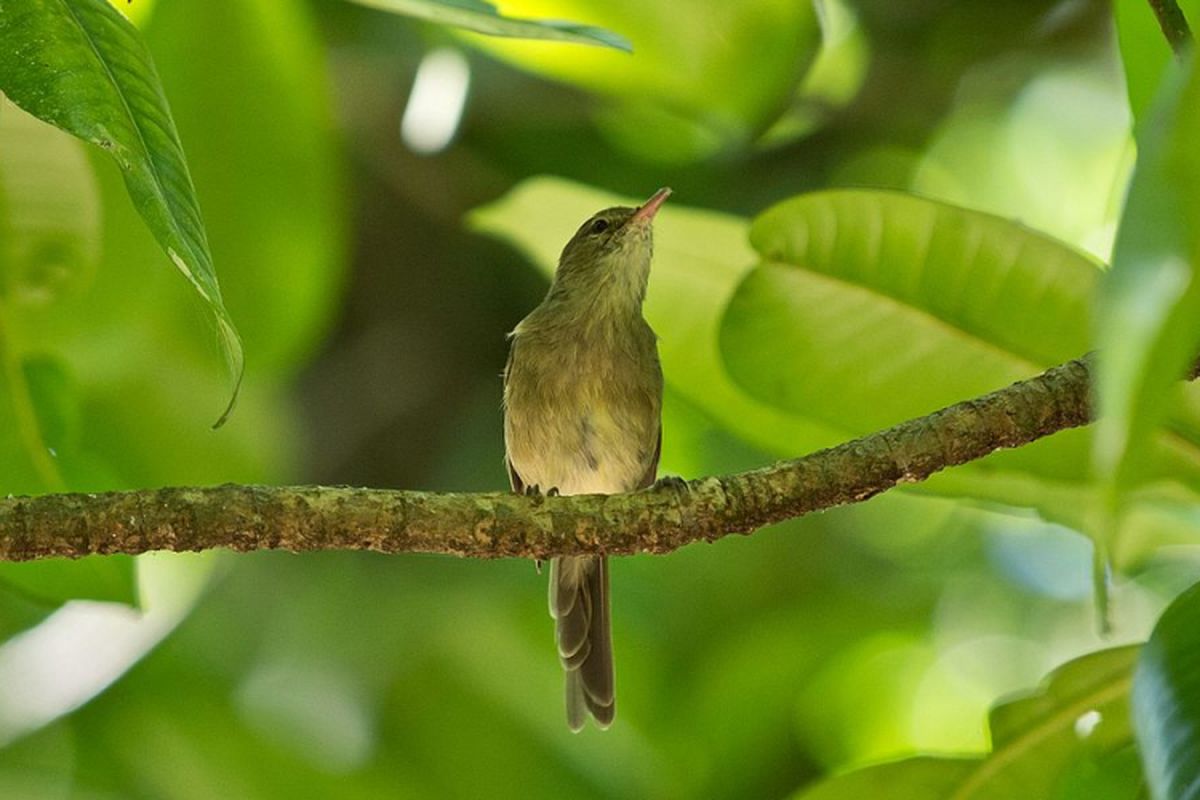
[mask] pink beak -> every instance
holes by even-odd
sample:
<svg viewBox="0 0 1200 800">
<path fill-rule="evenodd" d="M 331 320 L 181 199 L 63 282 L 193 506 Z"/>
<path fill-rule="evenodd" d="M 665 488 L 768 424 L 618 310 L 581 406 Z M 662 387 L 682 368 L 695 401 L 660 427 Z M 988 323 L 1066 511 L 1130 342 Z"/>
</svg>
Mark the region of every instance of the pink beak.
<svg viewBox="0 0 1200 800">
<path fill-rule="evenodd" d="M 672 189 L 665 187 L 660 189 L 639 208 L 634 214 L 632 220 L 642 222 L 647 222 L 653 219 L 658 210 L 671 194 Z"/>
</svg>

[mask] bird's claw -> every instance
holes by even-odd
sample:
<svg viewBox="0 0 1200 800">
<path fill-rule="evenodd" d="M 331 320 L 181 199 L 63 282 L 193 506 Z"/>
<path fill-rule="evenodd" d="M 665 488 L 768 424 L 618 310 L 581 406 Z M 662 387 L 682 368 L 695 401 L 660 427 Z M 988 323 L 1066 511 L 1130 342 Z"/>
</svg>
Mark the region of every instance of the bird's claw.
<svg viewBox="0 0 1200 800">
<path fill-rule="evenodd" d="M 690 491 L 689 483 L 684 479 L 678 476 L 669 475 L 658 478 L 652 487 L 656 490 L 677 490 Z"/>
</svg>

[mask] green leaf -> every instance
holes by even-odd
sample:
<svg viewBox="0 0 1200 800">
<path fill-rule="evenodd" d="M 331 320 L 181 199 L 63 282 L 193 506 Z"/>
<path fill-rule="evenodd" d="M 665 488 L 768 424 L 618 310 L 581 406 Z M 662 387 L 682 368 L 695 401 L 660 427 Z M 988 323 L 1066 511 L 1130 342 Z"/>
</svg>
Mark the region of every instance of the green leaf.
<svg viewBox="0 0 1200 800">
<path fill-rule="evenodd" d="M 1156 94 L 1173 61 L 1172 50 L 1159 25 L 1151 4 L 1143 0 L 1115 0 L 1113 5 L 1119 46 L 1124 72 L 1130 107 L 1139 125 L 1144 121 Z M 1193 24 L 1200 21 L 1200 0 L 1180 0 L 1179 5 Z"/>
<path fill-rule="evenodd" d="M 1159 619 L 1138 663 L 1132 699 L 1134 722 L 1146 777 L 1155 800 L 1195 800 L 1200 788 L 1200 627 L 1196 624 L 1200 609 L 1200 584 L 1196 584 L 1177 597 Z"/>
<path fill-rule="evenodd" d="M 1128 747 L 1132 737 L 1127 704 L 1137 646 L 1099 651 L 1074 660 L 1053 671 L 1039 691 L 996 705 L 990 716 L 992 751 L 980 759 L 922 757 L 871 767 L 827 780 L 797 796 L 797 800 L 834 800 L 892 795 L 910 800 L 1008 800 L 1015 797 L 1048 798 L 1071 796 L 1073 783 L 1091 778 L 1089 765 L 1102 764 Z"/>
<path fill-rule="evenodd" d="M 1083 255 L 1010 221 L 900 193 L 858 190 L 811 193 L 779 204 L 758 217 L 751 228 L 751 242 L 764 261 L 733 298 L 722 333 L 724 350 L 735 375 L 747 389 L 772 403 L 865 431 L 889 425 L 1035 374 L 1048 365 L 1074 358 L 1086 350 L 1086 308 L 1096 269 Z M 919 367 L 923 380 L 911 380 Z"/>
<path fill-rule="evenodd" d="M 1062 244 L 1005 219 L 899 193 L 864 190 L 836 190 L 804 195 L 777 205 L 754 220 L 750 237 L 763 262 L 748 274 L 730 302 L 721 329 L 721 347 L 730 372 L 747 393 L 796 417 L 825 425 L 831 435 L 807 444 L 822 448 L 993 391 L 1086 352 L 1088 306 L 1098 272 L 1093 262 Z M 918 490 L 1039 509 L 1048 518 L 1083 530 L 1092 493 L 1088 480 L 1089 431 L 1077 429 L 937 475 Z M 1200 480 L 1200 450 L 1188 439 L 1167 432 L 1156 436 L 1157 475 L 1196 486 Z"/>
<path fill-rule="evenodd" d="M 624 32 L 632 42 L 637 56 L 628 58 L 607 50 L 572 51 L 529 43 L 470 37 L 472 44 L 524 70 L 593 92 L 608 100 L 596 107 L 596 122 L 602 134 L 621 150 L 657 163 L 672 164 L 692 162 L 725 151 L 744 150 L 757 139 L 791 106 L 821 46 L 821 29 L 813 4 L 762 0 L 690 0 L 684 13 L 676 4 L 623 0 L 552 0 L 538 4 L 546 12 L 578 13 Z"/>
<path fill-rule="evenodd" d="M 920 800 L 924 798 L 946 798 L 977 766 L 976 760 L 922 757 L 882 764 L 850 772 L 822 782 L 813 788 L 801 792 L 795 796 L 795 800 L 865 800 L 869 798 L 902 797 L 906 800 Z"/>
<path fill-rule="evenodd" d="M 537 39 L 602 46 L 632 53 L 630 42 L 620 35 L 598 27 L 554 20 L 536 20 L 507 17 L 500 14 L 495 6 L 481 0 L 351 0 L 361 5 L 494 36 L 528 39 Z"/>
<path fill-rule="evenodd" d="M 810 443 L 814 447 L 828 446 L 999 388 L 1082 353 L 1086 347 L 1086 310 L 1097 268 L 1064 246 L 1003 219 L 899 193 L 863 190 L 836 190 L 801 196 L 775 206 L 756 218 L 749 235 L 762 263 L 749 272 L 730 301 L 721 328 L 721 349 L 731 374 L 748 393 L 795 416 L 821 422 L 830 430 L 828 438 Z M 1048 448 L 1046 444 L 1002 456 L 1046 477 L 1082 478 L 1086 452 L 1073 432 L 1053 444 L 1047 457 L 1031 451 Z"/>
<path fill-rule="evenodd" d="M 219 337 L 234 377 L 233 394 L 217 425 L 222 424 L 232 410 L 243 369 L 242 346 L 232 321 L 223 304 L 195 194 L 182 149 L 154 65 L 136 29 L 104 0 L 7 0 L 0 8 L 0 91 L 31 114 L 105 150 L 120 165 L 132 201 L 163 249 L 215 315 Z"/>
<path fill-rule="evenodd" d="M 316 350 L 340 302 L 345 263 L 345 208 L 324 48 L 310 12 L 302 5 L 265 0 L 213 3 L 202 0 L 178 0 L 158 6 L 144 31 L 163 79 L 173 88 L 172 111 L 187 144 L 196 186 L 206 201 L 206 226 L 214 257 L 223 269 L 222 291 L 259 375 L 288 379 Z M 213 53 L 211 41 L 225 42 L 224 52 Z"/>
<path fill-rule="evenodd" d="M 138 606 L 137 578 L 134 558 L 122 555 L 92 556 L 76 560 L 57 558 L 18 563 L 0 562 L 0 585 L 15 590 L 38 603 L 56 606 L 74 599 L 85 599 L 121 603 L 133 606 Z"/>
<path fill-rule="evenodd" d="M 1138 162 L 1118 232 L 1111 271 L 1100 289 L 1094 339 L 1101 354 L 1095 383 L 1101 415 L 1096 428 L 1095 461 L 1098 475 L 1109 493 L 1121 492 L 1145 478 L 1154 429 L 1163 419 L 1179 389 L 1179 381 L 1200 350 L 1200 282 L 1197 278 L 1200 256 L 1200 153 L 1194 144 L 1200 140 L 1200 74 L 1193 59 L 1169 78 L 1151 119 L 1142 129 Z"/>
</svg>

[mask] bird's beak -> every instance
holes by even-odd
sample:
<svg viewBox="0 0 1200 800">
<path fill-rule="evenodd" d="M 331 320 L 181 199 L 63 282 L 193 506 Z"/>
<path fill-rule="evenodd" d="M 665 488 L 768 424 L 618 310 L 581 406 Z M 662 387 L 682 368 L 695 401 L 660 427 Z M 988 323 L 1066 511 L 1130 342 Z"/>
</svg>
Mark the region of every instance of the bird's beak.
<svg viewBox="0 0 1200 800">
<path fill-rule="evenodd" d="M 660 189 L 639 208 L 634 214 L 632 218 L 634 222 L 648 222 L 653 219 L 660 207 L 673 192 L 670 188 L 665 187 Z"/>
</svg>

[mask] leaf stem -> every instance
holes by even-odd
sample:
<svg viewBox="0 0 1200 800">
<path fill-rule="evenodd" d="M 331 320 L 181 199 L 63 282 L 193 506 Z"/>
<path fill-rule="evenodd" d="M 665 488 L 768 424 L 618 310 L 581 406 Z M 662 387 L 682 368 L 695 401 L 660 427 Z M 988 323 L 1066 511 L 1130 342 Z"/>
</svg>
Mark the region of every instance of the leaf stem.
<svg viewBox="0 0 1200 800">
<path fill-rule="evenodd" d="M 1157 18 L 1161 29 L 1172 49 L 1177 57 L 1183 57 L 1192 44 L 1193 36 L 1187 21 L 1176 0 L 1148 0 L 1150 6 Z"/>
</svg>

